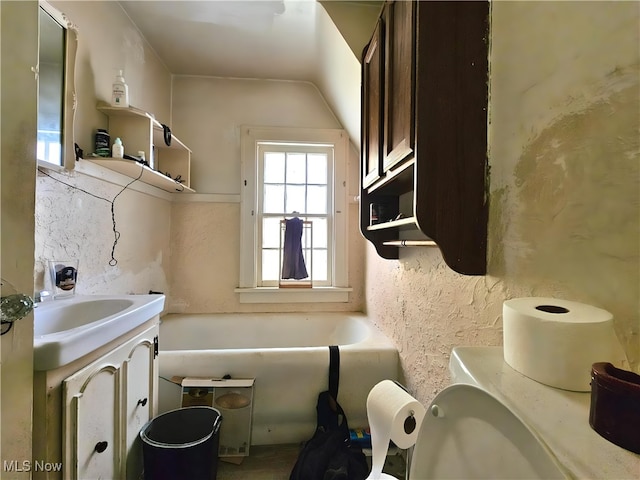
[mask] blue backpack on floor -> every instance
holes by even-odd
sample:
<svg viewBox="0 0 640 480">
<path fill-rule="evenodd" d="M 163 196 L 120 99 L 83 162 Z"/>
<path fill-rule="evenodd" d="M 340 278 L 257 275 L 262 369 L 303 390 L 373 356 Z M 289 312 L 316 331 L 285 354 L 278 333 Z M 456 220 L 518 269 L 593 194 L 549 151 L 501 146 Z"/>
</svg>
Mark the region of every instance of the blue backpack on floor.
<svg viewBox="0 0 640 480">
<path fill-rule="evenodd" d="M 317 425 L 316 430 L 312 438 L 304 444 L 290 476 L 290 480 L 365 480 L 370 472 L 365 456 L 360 448 L 351 444 L 349 429 L 346 416 L 342 408 L 337 401 L 339 378 L 339 351 L 337 346 L 330 346 L 329 390 L 321 392 L 318 397 L 317 406 Z"/>
</svg>

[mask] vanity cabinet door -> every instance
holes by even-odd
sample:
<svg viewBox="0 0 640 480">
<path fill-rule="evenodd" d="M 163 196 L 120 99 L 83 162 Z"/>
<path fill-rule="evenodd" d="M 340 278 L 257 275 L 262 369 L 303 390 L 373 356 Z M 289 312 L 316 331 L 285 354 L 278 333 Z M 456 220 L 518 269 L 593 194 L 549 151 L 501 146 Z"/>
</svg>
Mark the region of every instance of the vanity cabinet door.
<svg viewBox="0 0 640 480">
<path fill-rule="evenodd" d="M 159 328 L 157 323 L 65 379 L 62 383 L 63 405 L 63 480 L 126 479 L 139 479 L 142 472 L 142 451 L 138 435 L 143 425 L 157 413 L 157 339 Z"/>
<path fill-rule="evenodd" d="M 64 429 L 64 478 L 71 480 L 100 479 L 114 479 L 120 477 L 119 430 L 119 408 L 120 402 L 119 375 L 120 371 L 116 362 L 110 362 L 106 359 L 98 368 L 84 369 L 63 381 L 63 390 L 65 409 L 63 413 Z"/>
<path fill-rule="evenodd" d="M 123 413 L 123 429 L 124 433 L 123 442 L 123 450 L 126 456 L 125 466 L 127 479 L 139 479 L 142 471 L 142 447 L 139 433 L 143 426 L 156 414 L 157 409 L 156 398 L 157 386 L 156 377 L 157 362 L 155 353 L 157 337 L 144 338 L 130 348 L 130 353 L 122 365 L 123 395 L 124 408 Z"/>
</svg>

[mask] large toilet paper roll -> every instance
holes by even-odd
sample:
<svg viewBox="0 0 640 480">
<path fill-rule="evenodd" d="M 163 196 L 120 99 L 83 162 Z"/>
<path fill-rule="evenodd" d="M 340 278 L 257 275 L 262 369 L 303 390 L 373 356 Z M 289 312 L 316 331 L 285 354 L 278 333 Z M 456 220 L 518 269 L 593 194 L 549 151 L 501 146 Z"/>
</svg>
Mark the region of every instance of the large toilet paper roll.
<svg viewBox="0 0 640 480">
<path fill-rule="evenodd" d="M 382 471 L 391 439 L 400 448 L 409 448 L 415 444 L 425 412 L 425 407 L 399 385 L 391 380 L 383 380 L 372 388 L 367 399 L 367 414 L 371 433 L 372 449 L 372 471 L 367 480 L 391 479 L 395 478 L 381 472 Z"/>
<path fill-rule="evenodd" d="M 620 364 L 624 358 L 624 354 L 615 334 L 612 314 L 605 310 L 592 306 L 576 302 L 553 298 L 525 297 L 505 301 L 503 305 L 503 341 L 505 362 L 517 371 L 543 384 L 563 389 L 583 392 L 590 391 L 591 364 L 604 361 Z"/>
</svg>

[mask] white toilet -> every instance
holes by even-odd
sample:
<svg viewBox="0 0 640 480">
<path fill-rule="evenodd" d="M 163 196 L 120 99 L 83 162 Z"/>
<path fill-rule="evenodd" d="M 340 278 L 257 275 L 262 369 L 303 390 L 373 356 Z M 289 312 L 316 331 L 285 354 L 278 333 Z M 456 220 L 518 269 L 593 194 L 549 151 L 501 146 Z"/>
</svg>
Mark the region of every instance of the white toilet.
<svg viewBox="0 0 640 480">
<path fill-rule="evenodd" d="M 454 384 L 440 392 L 427 410 L 412 456 L 409 479 L 413 480 L 434 479 L 562 479 L 567 478 L 539 440 L 512 411 L 496 398 L 479 387 L 465 384 Z"/>
<path fill-rule="evenodd" d="M 561 479 L 565 478 L 616 479 L 635 479 L 640 468 L 640 456 L 617 446 L 601 437 L 589 425 L 590 394 L 563 390 L 541 384 L 515 371 L 504 362 L 502 347 L 457 347 L 451 352 L 450 371 L 453 384 L 439 393 L 428 407 L 410 458 L 409 480 L 446 479 Z M 390 478 L 384 474 L 381 478 Z"/>
</svg>

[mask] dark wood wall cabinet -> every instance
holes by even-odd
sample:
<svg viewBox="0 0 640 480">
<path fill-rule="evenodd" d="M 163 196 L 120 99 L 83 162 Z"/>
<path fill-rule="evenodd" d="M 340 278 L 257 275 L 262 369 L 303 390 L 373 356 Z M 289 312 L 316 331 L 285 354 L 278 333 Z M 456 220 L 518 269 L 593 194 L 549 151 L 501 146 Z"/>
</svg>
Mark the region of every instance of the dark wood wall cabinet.
<svg viewBox="0 0 640 480">
<path fill-rule="evenodd" d="M 459 273 L 470 275 L 486 274 L 486 256 L 488 201 L 487 130 L 488 84 L 489 3 L 484 1 L 392 1 L 385 4 L 370 42 L 364 50 L 362 60 L 362 144 L 360 203 L 361 231 L 383 258 L 397 259 L 401 246 L 422 245 L 438 245 L 447 265 Z"/>
</svg>

